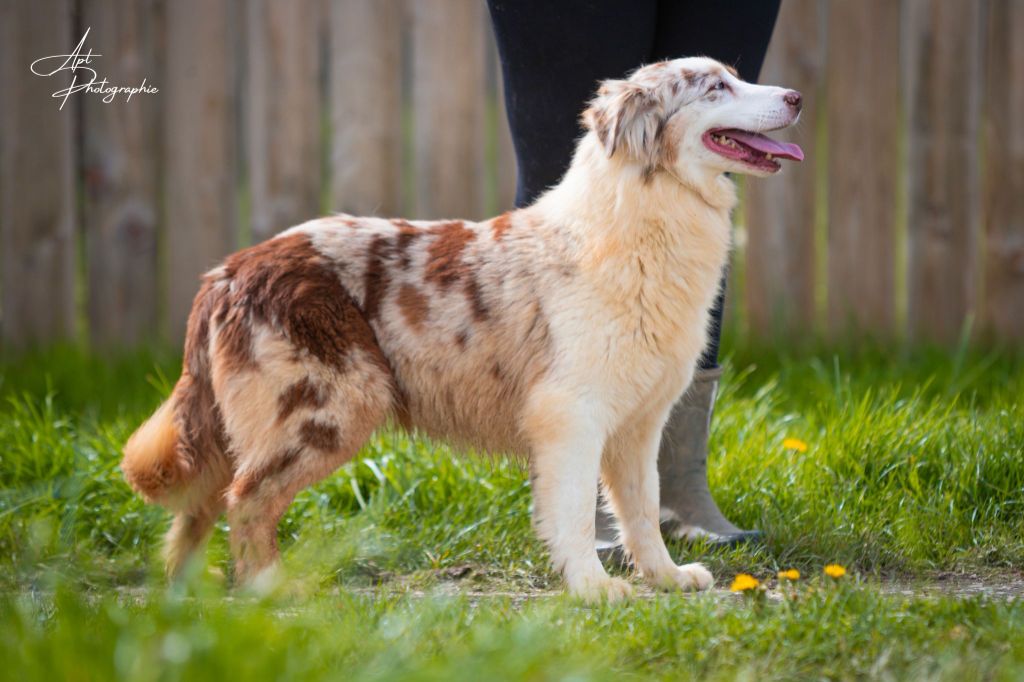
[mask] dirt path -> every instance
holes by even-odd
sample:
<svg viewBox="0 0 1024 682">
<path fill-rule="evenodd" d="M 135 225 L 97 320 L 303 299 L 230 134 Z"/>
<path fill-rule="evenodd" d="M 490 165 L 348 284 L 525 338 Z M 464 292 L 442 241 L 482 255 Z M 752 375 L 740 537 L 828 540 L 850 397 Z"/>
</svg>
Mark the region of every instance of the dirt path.
<svg viewBox="0 0 1024 682">
<path fill-rule="evenodd" d="M 983 595 L 996 599 L 1014 600 L 1024 597 L 1024 576 L 1010 574 L 1003 578 L 985 577 L 972 574 L 941 574 L 918 580 L 898 580 L 880 583 L 884 592 L 909 596 L 918 595 L 945 595 L 963 597 L 970 597 Z"/>
<path fill-rule="evenodd" d="M 433 580 L 421 573 L 416 576 L 398 576 L 376 586 L 337 587 L 333 591 L 374 596 L 384 593 L 397 594 L 414 598 L 428 598 L 442 596 L 465 597 L 474 602 L 495 598 L 507 598 L 518 606 L 527 602 L 557 597 L 563 593 L 560 587 L 519 587 L 484 572 L 478 574 L 470 567 L 442 569 L 434 573 Z M 885 594 L 908 597 L 947 597 L 966 598 L 982 597 L 1002 601 L 1014 601 L 1024 599 L 1024 574 L 1008 573 L 1004 576 L 952 573 L 938 573 L 919 578 L 869 579 L 864 583 L 865 587 L 875 586 Z M 115 589 L 120 596 L 144 602 L 152 588 L 137 586 L 126 586 Z M 729 592 L 729 582 L 724 578 L 711 590 L 717 599 L 739 599 L 739 595 Z M 634 579 L 635 598 L 650 599 L 662 595 Z M 776 589 L 768 589 L 768 599 L 782 599 L 782 593 Z"/>
<path fill-rule="evenodd" d="M 875 585 L 883 593 L 909 597 L 946 596 L 968 598 L 983 596 L 991 599 L 1011 601 L 1024 598 L 1024 575 L 1008 574 L 999 577 L 957 573 L 940 573 L 917 578 L 898 578 L 866 581 L 867 586 Z M 437 572 L 438 582 L 420 587 L 410 585 L 404 590 L 400 580 L 387 584 L 391 589 L 413 597 L 426 597 L 444 595 L 461 596 L 476 600 L 498 597 L 509 598 L 518 603 L 557 596 L 562 593 L 559 587 L 517 589 L 488 576 L 475 574 L 473 569 L 449 569 Z M 729 582 L 723 578 L 712 591 L 719 598 L 737 598 L 729 589 Z M 634 580 L 635 595 L 639 598 L 655 598 L 659 593 Z M 352 591 L 369 595 L 376 594 L 380 587 L 353 588 Z M 768 597 L 781 599 L 781 593 L 774 589 L 769 589 Z"/>
</svg>

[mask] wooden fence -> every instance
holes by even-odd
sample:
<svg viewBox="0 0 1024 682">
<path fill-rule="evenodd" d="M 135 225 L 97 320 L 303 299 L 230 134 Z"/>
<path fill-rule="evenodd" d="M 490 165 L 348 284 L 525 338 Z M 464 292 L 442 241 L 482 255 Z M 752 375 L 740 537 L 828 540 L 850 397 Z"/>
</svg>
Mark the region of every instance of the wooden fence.
<svg viewBox="0 0 1024 682">
<path fill-rule="evenodd" d="M 19 345 L 85 336 L 99 347 L 180 338 L 199 274 L 235 248 L 326 211 L 429 217 L 483 217 L 510 207 L 514 190 L 514 161 L 502 107 L 493 43 L 483 0 L 8 0 L 0 4 L 0 288 L 3 343 Z M 786 0 L 761 80 L 801 89 L 807 101 L 803 123 L 789 135 L 807 151 L 807 161 L 770 180 L 745 182 L 745 203 L 738 215 L 737 283 L 730 291 L 741 328 L 760 335 L 859 332 L 952 343 L 966 331 L 999 341 L 1024 340 L 1024 40 L 1024 0 Z M 161 92 L 104 105 L 97 96 L 75 95 L 62 111 L 51 95 L 60 85 L 32 74 L 28 65 L 41 56 L 68 53 L 87 28 L 99 71 L 114 83 L 135 84 L 145 78 Z"/>
</svg>

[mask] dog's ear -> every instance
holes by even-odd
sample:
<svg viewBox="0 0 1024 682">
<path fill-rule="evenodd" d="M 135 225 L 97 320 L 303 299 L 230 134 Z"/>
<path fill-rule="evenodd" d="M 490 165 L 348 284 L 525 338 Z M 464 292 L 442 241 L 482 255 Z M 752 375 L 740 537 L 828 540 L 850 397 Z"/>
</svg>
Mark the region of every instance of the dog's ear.
<svg viewBox="0 0 1024 682">
<path fill-rule="evenodd" d="M 660 134 L 663 123 L 660 104 L 648 88 L 624 80 L 610 80 L 603 82 L 597 94 L 583 114 L 584 124 L 595 132 L 609 158 L 618 150 L 622 150 L 642 165 L 644 175 L 648 176 L 656 170 L 659 157 Z"/>
</svg>

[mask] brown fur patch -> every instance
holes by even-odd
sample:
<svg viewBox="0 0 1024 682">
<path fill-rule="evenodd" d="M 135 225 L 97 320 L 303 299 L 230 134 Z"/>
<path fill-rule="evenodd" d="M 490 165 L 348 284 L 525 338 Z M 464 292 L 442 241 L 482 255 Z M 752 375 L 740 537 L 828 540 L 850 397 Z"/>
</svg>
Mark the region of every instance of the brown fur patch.
<svg viewBox="0 0 1024 682">
<path fill-rule="evenodd" d="M 706 74 L 688 69 L 682 69 L 681 75 L 690 87 L 696 87 L 706 78 Z"/>
<path fill-rule="evenodd" d="M 305 234 L 296 234 L 272 239 L 234 254 L 227 259 L 226 266 L 232 280 L 230 296 L 236 323 L 242 323 L 245 312 L 255 320 L 283 332 L 290 342 L 330 367 L 345 369 L 350 348 L 362 348 L 385 367 L 384 359 L 371 329 L 334 272 L 314 248 Z"/>
<path fill-rule="evenodd" d="M 227 439 L 219 408 L 216 403 L 211 381 L 211 369 L 209 353 L 210 324 L 216 309 L 223 306 L 226 288 L 217 286 L 220 275 L 207 275 L 203 280 L 188 319 L 184 349 L 183 370 L 172 396 L 175 424 L 178 436 L 176 451 L 194 474 L 198 474 L 206 462 L 225 456 L 227 449 Z M 234 361 L 250 362 L 249 358 L 233 358 Z"/>
<path fill-rule="evenodd" d="M 195 376 L 203 376 L 209 373 L 208 353 L 210 333 L 210 322 L 212 318 L 214 309 L 220 299 L 214 289 L 214 279 L 208 275 L 204 277 L 194 300 L 187 322 L 187 331 L 184 346 L 184 370 Z"/>
<path fill-rule="evenodd" d="M 598 109 L 591 107 L 584 112 L 584 120 L 586 125 L 595 131 L 598 138 L 607 151 L 610 146 L 609 142 L 614 121 L 610 116 L 606 109 Z"/>
<path fill-rule="evenodd" d="M 396 301 L 405 320 L 412 328 L 418 330 L 422 329 L 425 320 L 429 313 L 429 303 L 425 295 L 418 288 L 405 283 L 399 290 Z"/>
<path fill-rule="evenodd" d="M 449 221 L 430 228 L 429 232 L 434 238 L 428 249 L 425 277 L 426 281 L 436 283 L 443 289 L 456 282 L 465 275 L 467 269 L 462 259 L 462 254 L 468 243 L 476 237 L 475 232 L 466 228 L 463 221 Z"/>
<path fill-rule="evenodd" d="M 492 223 L 492 233 L 495 241 L 500 241 L 504 235 L 510 228 L 512 225 L 511 217 L 513 212 L 507 212 L 495 218 Z"/>
<path fill-rule="evenodd" d="M 363 308 L 366 319 L 372 321 L 380 315 L 381 304 L 390 284 L 390 275 L 387 265 L 387 261 L 393 254 L 393 245 L 389 238 L 379 235 L 374 237 L 370 244 L 364 278 L 365 296 L 363 304 Z"/>
<path fill-rule="evenodd" d="M 411 266 L 411 258 L 410 247 L 417 238 L 422 235 L 422 231 L 407 232 L 403 231 L 399 233 L 396 242 L 396 246 L 398 254 L 398 262 L 400 267 L 404 270 L 408 270 Z"/>
<path fill-rule="evenodd" d="M 739 74 L 737 70 L 733 66 L 729 65 L 723 65 L 726 71 L 732 75 L 733 76 L 739 78 Z"/>
<path fill-rule="evenodd" d="M 674 142 L 671 135 L 665 135 L 664 132 L 669 126 L 663 125 L 658 128 L 659 139 L 658 140 L 658 146 L 659 166 L 670 169 L 675 165 L 678 155 L 678 151 L 677 146 Z"/>
<path fill-rule="evenodd" d="M 175 407 L 175 421 L 178 432 L 177 454 L 189 464 L 191 470 L 196 473 L 210 460 L 224 456 L 227 452 L 228 442 L 219 407 L 216 403 L 212 387 L 208 377 L 198 379 L 187 373 L 183 373 L 176 386 L 173 396 Z"/>
<path fill-rule="evenodd" d="M 347 371 L 356 349 L 362 359 L 391 376 L 391 370 L 364 315 L 340 281 L 333 266 L 313 247 L 308 235 L 302 233 L 275 238 L 236 253 L 226 259 L 222 267 L 208 274 L 192 308 L 185 346 L 185 368 L 173 395 L 178 440 L 177 453 L 194 471 L 213 462 L 227 469 L 228 438 L 212 384 L 212 362 L 208 352 L 212 330 L 216 324 L 218 367 L 229 374 L 255 366 L 253 336 L 256 323 L 282 335 L 294 349 L 295 362 L 309 355 L 335 371 Z M 279 411 L 286 415 L 303 404 L 317 405 L 328 398 L 305 386 L 292 386 L 279 400 Z M 311 443 L 330 446 L 333 438 L 325 429 L 307 429 Z"/>
<path fill-rule="evenodd" d="M 231 302 L 228 297 L 223 297 L 214 318 L 219 328 L 218 337 L 218 345 L 220 353 L 220 360 L 230 371 L 235 372 L 253 369 L 258 367 L 253 351 L 252 342 L 252 326 L 242 310 L 232 310 Z"/>
<path fill-rule="evenodd" d="M 467 245 L 476 237 L 476 233 L 466 227 L 462 221 L 450 221 L 431 228 L 430 233 L 436 237 L 429 247 L 425 276 L 426 281 L 438 284 L 442 290 L 459 281 L 463 281 L 463 291 L 470 306 L 474 319 L 479 322 L 486 321 L 489 317 L 489 310 L 484 301 L 481 289 L 473 273 L 463 260 L 462 255 Z"/>
<path fill-rule="evenodd" d="M 424 234 L 424 231 L 417 228 L 407 221 L 403 219 L 394 219 L 389 221 L 398 228 L 398 234 L 395 248 L 399 266 L 403 270 L 408 270 L 411 266 L 411 260 L 410 247 L 416 240 Z"/>
<path fill-rule="evenodd" d="M 289 448 L 273 459 L 265 466 L 234 481 L 231 487 L 231 494 L 236 498 L 244 498 L 256 490 L 264 480 L 278 476 L 296 463 L 302 452 L 301 448 Z"/>
<path fill-rule="evenodd" d="M 303 444 L 309 447 L 328 453 L 337 451 L 340 446 L 340 433 L 337 426 L 307 419 L 300 427 L 300 437 Z"/>
<path fill-rule="evenodd" d="M 286 420 L 292 413 L 301 408 L 322 408 L 330 397 L 331 387 L 315 383 L 307 377 L 288 387 L 278 398 L 278 409 L 277 422 L 280 423 Z"/>
<path fill-rule="evenodd" d="M 465 287 L 465 294 L 470 305 L 474 320 L 481 322 L 487 321 L 490 315 L 490 311 L 483 299 L 481 289 L 477 280 L 473 274 L 469 273 L 466 278 Z"/>
</svg>

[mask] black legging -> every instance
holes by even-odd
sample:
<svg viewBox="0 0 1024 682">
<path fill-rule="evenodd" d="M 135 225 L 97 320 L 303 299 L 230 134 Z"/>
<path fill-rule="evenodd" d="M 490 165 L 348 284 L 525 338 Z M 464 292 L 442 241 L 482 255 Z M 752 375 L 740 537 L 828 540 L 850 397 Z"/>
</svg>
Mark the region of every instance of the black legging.
<svg viewBox="0 0 1024 682">
<path fill-rule="evenodd" d="M 517 207 L 527 205 L 560 180 L 569 164 L 581 130 L 577 120 L 600 80 L 621 77 L 642 64 L 679 57 L 705 55 L 736 67 L 743 79 L 756 82 L 782 0 L 488 0 L 503 72 L 507 112 L 518 163 Z M 725 278 L 714 305 L 708 344 L 698 366 L 705 369 L 716 368 L 725 286 Z"/>
</svg>

